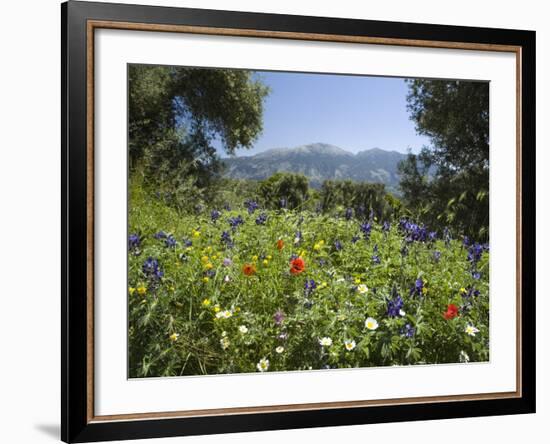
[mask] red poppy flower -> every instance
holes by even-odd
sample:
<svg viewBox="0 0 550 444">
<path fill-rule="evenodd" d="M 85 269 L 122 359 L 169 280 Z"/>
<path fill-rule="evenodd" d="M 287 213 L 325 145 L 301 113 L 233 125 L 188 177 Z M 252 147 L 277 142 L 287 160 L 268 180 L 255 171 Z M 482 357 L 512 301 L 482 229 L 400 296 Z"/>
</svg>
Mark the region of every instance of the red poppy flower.
<svg viewBox="0 0 550 444">
<path fill-rule="evenodd" d="M 290 270 L 291 274 L 296 275 L 300 274 L 301 273 L 305 270 L 305 261 L 300 257 L 293 259 L 290 263 Z"/>
<path fill-rule="evenodd" d="M 284 241 L 282 239 L 278 239 L 276 244 L 277 248 L 279 251 L 283 249 L 284 245 Z"/>
<path fill-rule="evenodd" d="M 247 276 L 250 276 L 256 273 L 256 266 L 253 264 L 245 264 L 242 269 L 243 273 Z"/>
<path fill-rule="evenodd" d="M 446 320 L 450 320 L 458 316 L 458 307 L 454 304 L 448 304 L 447 311 L 443 313 L 443 315 Z"/>
</svg>

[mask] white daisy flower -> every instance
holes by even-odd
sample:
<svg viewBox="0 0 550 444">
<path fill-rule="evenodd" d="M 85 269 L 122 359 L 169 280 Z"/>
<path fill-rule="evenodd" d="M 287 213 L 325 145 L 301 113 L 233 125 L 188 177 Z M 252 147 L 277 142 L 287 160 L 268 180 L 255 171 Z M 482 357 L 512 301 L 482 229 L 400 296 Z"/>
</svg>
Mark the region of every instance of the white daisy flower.
<svg viewBox="0 0 550 444">
<path fill-rule="evenodd" d="M 463 351 L 461 351 L 459 357 L 459 361 L 462 363 L 468 363 L 470 359 L 467 353 Z"/>
<path fill-rule="evenodd" d="M 357 286 L 357 290 L 360 294 L 364 294 L 368 292 L 368 288 L 365 284 L 361 284 Z"/>
<path fill-rule="evenodd" d="M 284 352 L 284 348 L 283 346 L 280 346 L 276 347 L 275 351 L 279 354 L 283 353 Z"/>
<path fill-rule="evenodd" d="M 356 346 L 356 342 L 353 340 L 347 340 L 343 342 L 347 351 L 352 351 Z"/>
<path fill-rule="evenodd" d="M 265 358 L 263 358 L 258 362 L 257 367 L 257 368 L 260 372 L 264 372 L 268 370 L 269 366 L 269 360 Z"/>
<path fill-rule="evenodd" d="M 400 309 L 399 314 L 399 315 L 403 317 L 404 315 L 405 317 L 406 313 L 404 310 Z"/>
<path fill-rule="evenodd" d="M 226 319 L 231 317 L 232 316 L 232 312 L 229 310 L 224 310 L 217 313 L 216 314 L 216 318 L 221 319 L 219 318 L 223 318 Z"/>
<path fill-rule="evenodd" d="M 230 343 L 229 338 L 225 336 L 220 339 L 220 344 L 223 350 L 225 350 L 229 347 Z"/>
<path fill-rule="evenodd" d="M 479 331 L 479 329 L 470 324 L 468 324 L 465 329 L 465 331 L 468 335 L 473 336 L 475 336 Z"/>
<path fill-rule="evenodd" d="M 331 346 L 333 342 L 331 338 L 329 337 L 324 337 L 319 340 L 320 345 L 324 347 L 329 347 Z"/>
<path fill-rule="evenodd" d="M 365 322 L 365 327 L 370 330 L 375 330 L 377 329 L 379 324 L 378 323 L 374 318 L 370 317 L 368 317 Z"/>
<path fill-rule="evenodd" d="M 241 325 L 240 327 L 239 325 L 239 329 L 240 333 L 244 334 L 248 333 L 248 329 L 245 325 Z"/>
</svg>

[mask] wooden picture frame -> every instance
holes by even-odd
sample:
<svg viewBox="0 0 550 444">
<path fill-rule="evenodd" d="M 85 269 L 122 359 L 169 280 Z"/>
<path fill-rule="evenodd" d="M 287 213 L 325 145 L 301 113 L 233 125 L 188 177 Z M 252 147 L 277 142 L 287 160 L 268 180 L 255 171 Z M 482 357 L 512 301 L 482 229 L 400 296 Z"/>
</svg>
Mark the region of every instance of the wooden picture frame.
<svg viewBox="0 0 550 444">
<path fill-rule="evenodd" d="M 535 412 L 535 32 L 525 31 L 313 17 L 68 1 L 62 5 L 62 345 L 62 439 L 66 442 L 80 442 L 329 426 L 526 413 Z M 517 319 L 516 390 L 511 392 L 318 403 L 219 409 L 95 416 L 94 410 L 94 33 L 98 29 L 132 30 L 145 33 L 149 31 L 347 43 L 502 52 L 514 53 L 516 57 L 516 124 L 517 191 L 509 200 L 517 203 L 516 225 Z"/>
</svg>

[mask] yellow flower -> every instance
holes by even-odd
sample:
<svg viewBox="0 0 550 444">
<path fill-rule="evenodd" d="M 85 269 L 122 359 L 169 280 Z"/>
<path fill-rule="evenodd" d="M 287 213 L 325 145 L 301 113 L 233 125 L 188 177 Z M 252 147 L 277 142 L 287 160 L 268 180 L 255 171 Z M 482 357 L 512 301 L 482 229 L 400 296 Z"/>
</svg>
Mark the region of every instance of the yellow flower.
<svg viewBox="0 0 550 444">
<path fill-rule="evenodd" d="M 272 256 L 270 255 L 268 255 L 267 258 L 268 260 L 272 260 Z"/>
<path fill-rule="evenodd" d="M 219 305 L 217 303 L 214 307 L 214 312 L 216 312 L 216 313 L 220 311 L 221 309 Z"/>
<path fill-rule="evenodd" d="M 206 250 L 209 254 L 212 250 L 212 247 L 211 246 L 208 246 L 207 245 Z"/>
<path fill-rule="evenodd" d="M 467 293 L 467 290 L 463 287 L 460 288 L 460 293 Z"/>
<path fill-rule="evenodd" d="M 216 260 L 218 257 L 216 254 L 212 256 L 212 260 Z"/>
<path fill-rule="evenodd" d="M 196 238 L 200 237 L 201 233 L 199 232 L 201 231 L 195 230 L 192 231 L 192 236 Z"/>
<path fill-rule="evenodd" d="M 169 337 L 172 342 L 174 342 L 178 340 L 179 336 L 179 334 L 178 333 L 174 333 L 169 336 Z"/>
<path fill-rule="evenodd" d="M 138 295 L 144 296 L 146 294 L 147 290 L 145 286 L 141 285 L 137 288 Z"/>
<path fill-rule="evenodd" d="M 170 291 L 174 292 L 175 291 L 175 287 L 174 286 L 170 286 L 169 290 L 170 288 Z"/>
<path fill-rule="evenodd" d="M 192 251 L 193 248 L 192 247 L 188 247 L 187 246 L 186 251 Z"/>
<path fill-rule="evenodd" d="M 359 278 L 355 278 L 354 282 L 356 283 L 354 284 L 359 284 L 361 283 L 361 279 Z"/>
<path fill-rule="evenodd" d="M 133 295 L 136 289 L 133 287 L 129 287 L 129 294 L 132 295 Z"/>
<path fill-rule="evenodd" d="M 209 261 L 209 257 L 206 255 L 205 255 L 201 257 L 201 262 L 206 263 L 210 262 Z"/>
<path fill-rule="evenodd" d="M 207 276 L 203 277 L 203 281 L 204 283 L 208 283 L 209 282 L 209 278 L 210 277 Z"/>
<path fill-rule="evenodd" d="M 270 262 L 266 259 L 264 259 L 262 263 L 263 263 L 264 266 L 267 266 L 269 263 Z"/>
<path fill-rule="evenodd" d="M 429 291 L 428 290 L 427 287 L 423 287 L 422 289 L 422 293 L 425 294 Z"/>
<path fill-rule="evenodd" d="M 206 298 L 202 301 L 202 305 L 205 307 L 206 307 L 210 306 L 211 302 L 208 298 Z"/>
<path fill-rule="evenodd" d="M 328 286 L 327 282 L 322 282 L 319 287 L 319 289 L 320 289 L 324 288 Z"/>
<path fill-rule="evenodd" d="M 252 256 L 252 260 L 255 261 L 259 260 L 258 259 L 258 257 L 259 256 L 256 255 Z"/>
<path fill-rule="evenodd" d="M 213 268 L 213 264 L 209 262 L 205 264 L 204 267 L 205 269 L 209 270 Z"/>
</svg>

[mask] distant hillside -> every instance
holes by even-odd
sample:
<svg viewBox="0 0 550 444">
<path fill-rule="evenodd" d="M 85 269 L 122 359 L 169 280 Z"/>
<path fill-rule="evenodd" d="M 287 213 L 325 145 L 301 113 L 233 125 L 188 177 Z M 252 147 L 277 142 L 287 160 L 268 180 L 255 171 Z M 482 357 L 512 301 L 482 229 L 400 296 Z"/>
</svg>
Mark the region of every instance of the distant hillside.
<svg viewBox="0 0 550 444">
<path fill-rule="evenodd" d="M 399 180 L 397 173 L 397 164 L 407 156 L 395 151 L 387 151 L 377 148 L 361 151 L 355 154 L 332 145 L 319 143 L 291 148 L 281 148 L 273 149 L 251 156 L 236 157 L 223 159 L 227 169 L 226 176 L 234 178 L 262 180 L 279 171 L 302 173 L 310 179 L 311 186 L 318 187 L 327 179 L 350 179 L 356 181 L 363 181 L 384 183 L 389 190 L 396 190 Z"/>
</svg>

